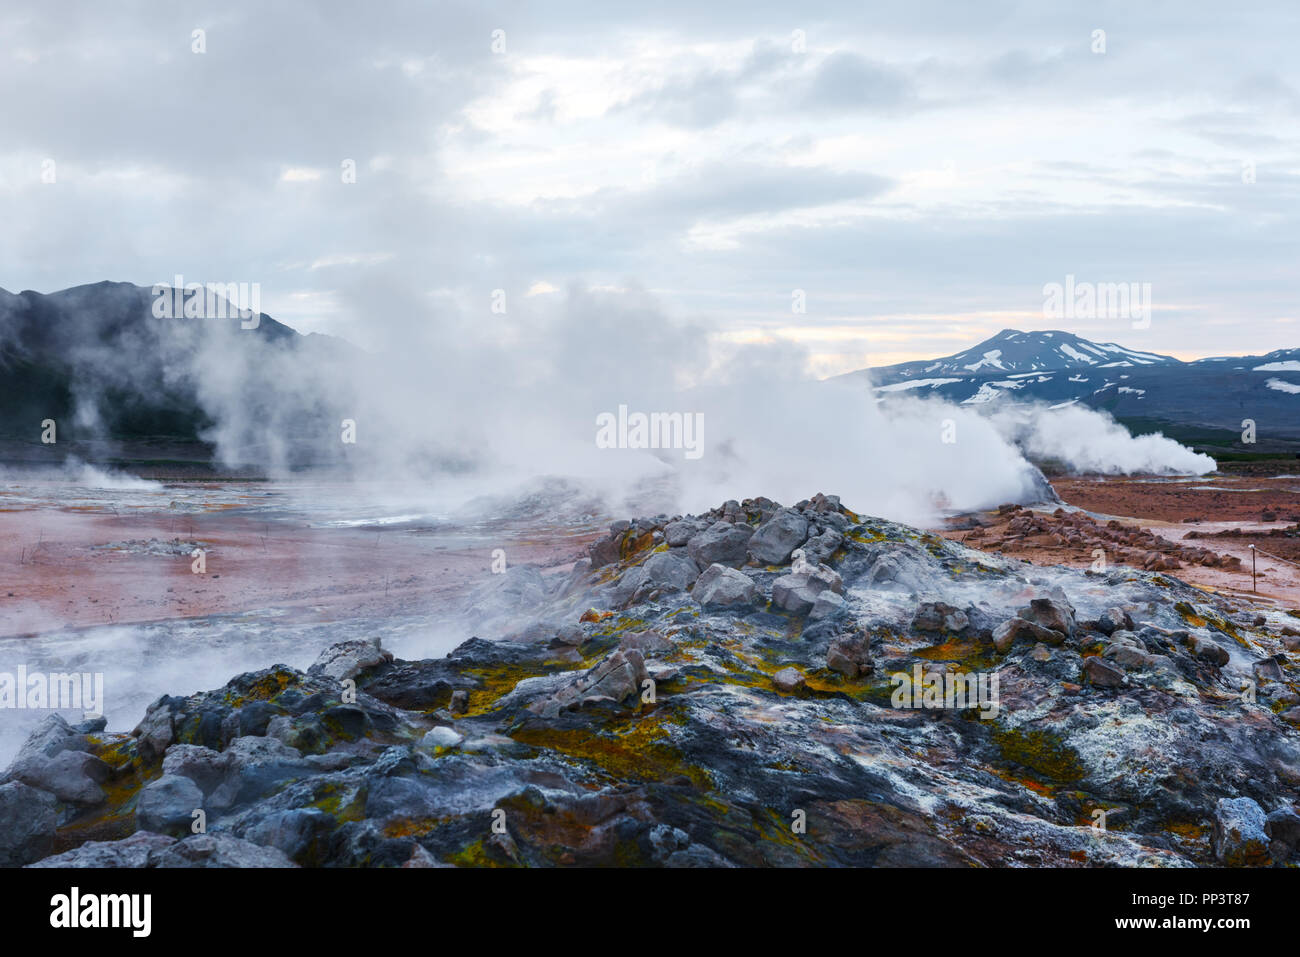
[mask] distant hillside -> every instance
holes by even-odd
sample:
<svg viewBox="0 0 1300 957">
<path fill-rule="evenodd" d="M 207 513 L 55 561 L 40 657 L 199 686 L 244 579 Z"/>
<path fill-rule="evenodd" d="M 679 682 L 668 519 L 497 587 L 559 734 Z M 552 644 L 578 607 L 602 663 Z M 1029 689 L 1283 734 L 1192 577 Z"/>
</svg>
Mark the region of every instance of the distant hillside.
<svg viewBox="0 0 1300 957">
<path fill-rule="evenodd" d="M 184 461 L 208 458 L 218 413 L 235 423 L 248 423 L 248 461 L 262 461 L 253 425 L 274 421 L 290 447 L 285 459 L 298 458 L 291 446 L 321 446 L 316 437 L 338 431 L 322 369 L 348 360 L 356 351 L 343 341 L 323 336 L 304 336 L 263 313 L 243 323 L 231 306 L 223 318 L 158 318 L 151 288 L 118 282 L 102 282 L 49 293 L 0 291 L 0 434 L 5 441 L 0 456 L 9 461 L 45 461 L 68 452 L 92 459 L 153 457 L 151 446 L 161 455 Z M 44 420 L 57 422 L 57 449 L 41 445 L 40 438 Z M 234 431 L 224 436 L 238 444 L 242 437 Z"/>
<path fill-rule="evenodd" d="M 931 395 L 973 406 L 1007 399 L 1040 401 L 1053 405 L 1080 403 L 1109 412 L 1136 432 L 1157 431 L 1202 448 L 1246 452 L 1286 451 L 1300 446 L 1300 349 L 1284 349 L 1258 356 L 1219 357 L 1185 362 L 1172 357 L 1129 349 L 1113 343 L 1097 343 L 1063 331 L 1025 332 L 1007 329 L 966 351 L 950 356 L 869 369 L 847 374 L 847 378 L 869 378 L 882 401 L 893 395 Z M 1240 443 L 1243 419 L 1255 420 L 1258 442 L 1253 446 Z"/>
</svg>

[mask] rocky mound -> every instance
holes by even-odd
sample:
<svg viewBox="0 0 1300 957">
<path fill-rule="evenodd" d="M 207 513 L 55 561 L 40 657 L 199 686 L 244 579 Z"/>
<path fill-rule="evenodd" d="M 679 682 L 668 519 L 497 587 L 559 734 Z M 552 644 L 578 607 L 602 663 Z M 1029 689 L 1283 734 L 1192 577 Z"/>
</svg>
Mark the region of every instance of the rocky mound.
<svg viewBox="0 0 1300 957">
<path fill-rule="evenodd" d="M 0 851 L 4 863 L 48 866 L 829 865 L 1260 865 L 1297 863 L 1300 699 L 1296 661 L 1280 636 L 1300 615 L 1235 605 L 1157 573 L 1120 567 L 1097 573 L 1031 566 L 846 510 L 835 497 L 819 495 L 789 508 L 764 499 L 730 502 L 704 515 L 619 522 L 570 573 L 550 577 L 523 565 L 493 579 L 469 603 L 522 625 L 495 642 L 472 637 L 442 659 L 394 661 L 375 640 L 335 644 L 305 673 L 281 666 L 241 675 L 215 691 L 157 700 L 131 734 L 106 734 L 102 721 L 73 726 L 51 716 L 29 740 L 0 783 Z"/>
<path fill-rule="evenodd" d="M 1148 530 L 1126 525 L 1114 519 L 1102 523 L 1083 512 L 1068 512 L 1060 507 L 1049 514 L 1028 509 L 1018 505 L 1005 505 L 999 510 L 997 523 L 974 524 L 964 540 L 983 548 L 1013 552 L 1024 549 L 1061 549 L 1071 552 L 1071 557 L 1095 557 L 1095 549 L 1101 549 L 1108 562 L 1127 564 L 1147 570 L 1177 570 L 1185 564 L 1227 569 L 1241 568 L 1240 558 L 1218 554 L 1206 548 L 1186 545 L 1171 541 Z M 1196 533 L 1188 533 L 1187 538 L 1197 538 Z"/>
</svg>

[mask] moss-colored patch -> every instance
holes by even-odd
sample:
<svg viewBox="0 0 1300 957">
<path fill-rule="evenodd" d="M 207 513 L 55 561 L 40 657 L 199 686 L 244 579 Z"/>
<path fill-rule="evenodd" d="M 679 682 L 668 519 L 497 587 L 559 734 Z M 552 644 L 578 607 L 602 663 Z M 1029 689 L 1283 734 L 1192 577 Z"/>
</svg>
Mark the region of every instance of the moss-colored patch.
<svg viewBox="0 0 1300 957">
<path fill-rule="evenodd" d="M 364 820 L 365 814 L 366 793 L 364 788 L 354 789 L 344 789 L 333 783 L 324 783 L 316 792 L 316 800 L 310 802 L 307 806 L 319 809 L 329 814 L 339 823 Z"/>
<path fill-rule="evenodd" d="M 992 739 L 1002 759 L 1031 771 L 1044 783 L 1056 787 L 1070 784 L 1080 780 L 1086 775 L 1074 750 L 1063 744 L 1059 736 L 1046 731 L 995 728 L 992 733 Z"/>
<path fill-rule="evenodd" d="M 448 822 L 451 818 L 399 818 L 386 823 L 383 829 L 385 836 L 392 838 L 415 837 L 422 836 L 429 833 Z"/>
<path fill-rule="evenodd" d="M 975 639 L 950 637 L 942 643 L 922 648 L 913 652 L 917 657 L 929 661 L 958 663 L 969 670 L 981 670 L 994 667 L 997 663 L 998 659 L 991 645 L 985 646 Z"/>
<path fill-rule="evenodd" d="M 594 633 L 594 637 L 608 637 L 617 636 L 630 631 L 647 630 L 648 624 L 644 619 L 627 616 L 617 616 L 613 622 Z M 600 620 L 607 621 L 615 613 L 609 613 Z"/>
<path fill-rule="evenodd" d="M 240 707 L 252 701 L 271 701 L 287 688 L 298 683 L 299 679 L 292 671 L 278 670 L 261 677 L 242 693 L 228 691 L 225 696 L 225 702 L 235 707 Z"/>
<path fill-rule="evenodd" d="M 501 697 L 513 690 L 520 680 L 560 670 L 540 663 L 534 665 L 507 665 L 472 668 L 465 669 L 462 674 L 476 678 L 483 684 L 480 688 L 470 690 L 468 706 L 464 717 L 475 717 L 492 711 L 495 704 Z"/>
<path fill-rule="evenodd" d="M 630 531 L 625 533 L 619 544 L 619 550 L 620 558 L 625 560 L 631 556 L 651 547 L 653 543 L 653 531 L 648 530 L 636 536 Z"/>
<path fill-rule="evenodd" d="M 887 536 L 883 531 L 872 526 L 856 526 L 849 529 L 844 533 L 844 537 L 861 544 L 875 544 L 886 540 Z"/>
<path fill-rule="evenodd" d="M 534 747 L 559 752 L 567 757 L 589 763 L 614 782 L 660 782 L 685 777 L 697 787 L 710 788 L 713 783 L 707 771 L 689 763 L 679 749 L 673 745 L 665 724 L 681 720 L 669 714 L 666 708 L 660 707 L 648 714 L 624 722 L 595 729 L 581 729 L 527 726 L 515 730 L 510 735 L 516 740 Z"/>
<path fill-rule="evenodd" d="M 1197 614 L 1195 609 L 1188 602 L 1177 602 L 1174 607 L 1175 609 L 1186 623 L 1195 627 L 1205 627 L 1207 623 L 1206 619 Z"/>
<path fill-rule="evenodd" d="M 1166 824 L 1165 829 L 1185 841 L 1200 843 L 1209 839 L 1210 828 L 1199 822 L 1184 820 L 1175 820 Z"/>
<path fill-rule="evenodd" d="M 485 867 L 492 868 L 511 866 L 489 852 L 484 839 L 480 839 L 468 845 L 460 851 L 447 857 L 444 862 L 460 867 Z"/>
<path fill-rule="evenodd" d="M 116 770 L 123 770 L 136 756 L 136 738 L 129 736 L 125 736 L 112 740 L 107 741 L 92 736 L 89 740 L 91 744 L 90 753 L 104 761 Z"/>
<path fill-rule="evenodd" d="M 854 678 L 849 678 L 839 673 L 821 667 L 805 674 L 806 687 L 816 696 L 831 697 L 848 697 L 858 701 L 866 702 L 889 707 L 893 691 L 886 676 L 874 673 Z"/>
</svg>

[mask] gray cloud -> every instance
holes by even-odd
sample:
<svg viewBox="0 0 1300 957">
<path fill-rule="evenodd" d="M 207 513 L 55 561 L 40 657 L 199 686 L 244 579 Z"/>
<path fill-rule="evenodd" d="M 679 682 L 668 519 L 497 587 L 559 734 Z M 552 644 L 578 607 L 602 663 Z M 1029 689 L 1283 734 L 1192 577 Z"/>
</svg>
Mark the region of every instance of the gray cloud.
<svg viewBox="0 0 1300 957">
<path fill-rule="evenodd" d="M 912 103 L 917 95 L 912 81 L 900 71 L 878 64 L 851 52 L 838 52 L 827 58 L 818 68 L 801 100 L 803 106 L 814 109 L 863 110 L 896 109 Z"/>
<path fill-rule="evenodd" d="M 1158 315 L 1144 347 L 1214 353 L 1285 346 L 1283 319 L 1297 318 L 1284 290 L 1294 256 L 1300 160 L 1294 125 L 1300 77 L 1292 49 L 1300 12 L 1280 0 L 1234 18 L 1208 0 L 1177 5 L 921 2 L 878 9 L 837 2 L 716 6 L 671 1 L 651 6 L 394 3 L 377 12 L 342 3 L 225 4 L 218 8 L 12 4 L 0 16 L 0 84 L 17 93 L 0 100 L 0 193 L 8 226 L 0 237 L 1 286 L 47 290 L 107 278 L 149 283 L 171 278 L 261 281 L 270 310 L 292 324 L 335 332 L 377 347 L 402 342 L 412 328 L 449 331 L 480 318 L 493 288 L 519 299 L 536 282 L 652 289 L 670 314 L 739 332 L 789 321 L 788 290 L 805 287 L 818 308 L 799 321 L 877 326 L 882 315 L 933 314 L 955 348 L 982 331 L 958 317 L 976 310 L 1021 311 L 1034 289 L 1068 271 L 1150 280 L 1176 312 Z M 194 28 L 207 30 L 207 53 L 189 52 Z M 1104 56 L 1088 49 L 1095 28 L 1108 31 Z M 340 162 L 357 161 L 357 183 L 341 183 Z M 57 162 L 57 184 L 40 183 L 44 160 Z M 505 30 L 505 54 L 490 50 L 495 29 Z M 791 49 L 792 31 L 805 32 L 806 53 Z M 1253 185 L 1240 179 L 1247 160 L 1258 170 Z"/>
</svg>

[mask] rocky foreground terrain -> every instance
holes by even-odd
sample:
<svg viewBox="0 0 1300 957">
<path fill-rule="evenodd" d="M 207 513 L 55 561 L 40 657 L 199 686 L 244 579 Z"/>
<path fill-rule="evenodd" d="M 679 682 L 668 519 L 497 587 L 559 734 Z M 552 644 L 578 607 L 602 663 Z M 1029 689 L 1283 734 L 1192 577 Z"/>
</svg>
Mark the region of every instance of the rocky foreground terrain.
<svg viewBox="0 0 1300 957">
<path fill-rule="evenodd" d="M 1104 573 L 1037 567 L 847 510 L 835 497 L 819 495 L 787 509 L 763 498 L 729 503 L 704 515 L 618 522 L 569 573 L 516 565 L 469 596 L 466 604 L 504 640 L 468 639 L 443 659 L 395 661 L 376 640 L 334 644 L 305 673 L 281 665 L 235 677 L 215 691 L 157 700 L 132 733 L 106 733 L 102 720 L 73 726 L 51 715 L 31 737 L 0 783 L 0 862 L 12 866 L 868 865 L 1279 866 L 1300 864 L 1299 611 L 1266 610 L 1194 589 L 1165 572 L 1113 564 Z"/>
</svg>

